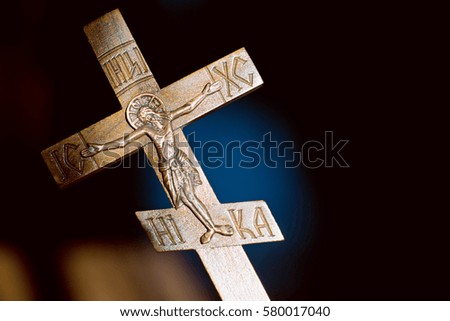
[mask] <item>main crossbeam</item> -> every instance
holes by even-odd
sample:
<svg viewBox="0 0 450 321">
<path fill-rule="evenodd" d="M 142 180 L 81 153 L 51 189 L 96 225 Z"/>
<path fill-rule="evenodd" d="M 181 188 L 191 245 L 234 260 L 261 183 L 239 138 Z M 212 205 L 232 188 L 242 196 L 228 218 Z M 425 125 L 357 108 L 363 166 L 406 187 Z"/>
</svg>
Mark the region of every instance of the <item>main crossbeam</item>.
<svg viewBox="0 0 450 321">
<path fill-rule="evenodd" d="M 223 87 L 218 95 L 210 96 L 194 111 L 173 121 L 174 129 L 181 128 L 212 111 L 222 107 L 234 100 L 258 88 L 263 82 L 259 74 L 245 49 L 243 48 L 231 54 L 224 57 L 160 90 L 156 84 L 153 76 L 132 78 L 136 73 L 137 68 L 132 72 L 131 65 L 124 65 L 120 70 L 131 70 L 127 74 L 125 71 L 120 73 L 129 75 L 127 79 L 128 87 L 121 88 L 116 93 L 121 103 L 122 109 L 126 108 L 133 94 L 137 95 L 143 92 L 158 92 L 158 96 L 163 100 L 168 110 L 174 110 L 180 107 L 188 97 L 194 97 L 207 82 L 225 79 L 226 74 L 235 84 L 239 83 L 239 87 Z M 80 151 L 87 147 L 87 142 L 104 142 L 116 139 L 118 133 L 126 134 L 131 132 L 132 128 L 124 116 L 125 111 L 121 110 L 57 143 L 42 151 L 42 155 L 57 184 L 61 187 L 66 187 L 120 160 L 124 157 L 135 152 L 140 148 L 152 142 L 148 137 L 144 137 L 123 149 L 98 154 L 90 158 L 81 158 Z M 133 41 L 132 51 L 140 52 L 135 42 Z M 110 80 L 110 69 L 104 67 L 105 73 Z M 101 63 L 104 59 L 104 53 L 98 58 Z M 112 59 L 117 59 L 117 51 L 112 51 L 115 55 Z M 141 54 L 141 63 L 146 63 Z M 122 52 L 129 47 L 121 47 Z M 244 77 L 248 78 L 248 83 L 244 82 Z M 146 69 L 150 73 L 148 66 L 144 64 Z M 136 89 L 143 90 L 136 93 Z M 95 45 L 98 41 L 90 43 Z M 110 84 L 116 84 L 113 80 Z"/>
</svg>

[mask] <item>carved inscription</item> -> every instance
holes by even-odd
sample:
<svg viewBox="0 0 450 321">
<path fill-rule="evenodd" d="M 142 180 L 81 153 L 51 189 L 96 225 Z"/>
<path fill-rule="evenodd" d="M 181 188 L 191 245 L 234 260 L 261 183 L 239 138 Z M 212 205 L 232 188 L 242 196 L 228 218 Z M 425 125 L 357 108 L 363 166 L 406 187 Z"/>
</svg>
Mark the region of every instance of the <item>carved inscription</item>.
<svg viewBox="0 0 450 321">
<path fill-rule="evenodd" d="M 204 227 L 198 220 L 193 220 L 189 214 L 189 209 L 184 206 L 177 209 L 173 208 L 162 210 L 154 210 L 138 212 L 136 213 L 142 225 L 146 231 L 156 250 L 160 252 L 193 249 L 198 249 L 208 247 L 212 248 L 234 246 L 249 244 L 254 244 L 267 242 L 280 241 L 284 239 L 282 234 L 267 205 L 264 201 L 254 201 L 211 205 L 210 212 L 215 222 L 221 225 L 229 224 L 234 231 L 233 235 L 226 237 L 215 237 L 209 243 L 203 244 L 198 239 L 199 231 L 202 231 Z"/>
<path fill-rule="evenodd" d="M 251 72 L 246 72 L 245 67 L 247 60 L 239 56 L 235 57 L 231 60 L 231 66 L 229 61 L 222 61 L 222 67 L 214 66 L 211 68 L 211 72 L 225 81 L 226 85 L 227 95 L 228 97 L 232 97 L 232 87 L 238 92 L 243 89 L 242 85 L 245 84 L 251 87 L 253 86 L 253 82 L 254 74 Z"/>
<path fill-rule="evenodd" d="M 230 215 L 236 229 L 242 239 L 246 239 L 246 235 L 244 234 L 247 234 L 253 239 L 257 238 L 253 231 L 249 228 L 244 227 L 243 224 L 242 219 L 243 221 L 242 209 L 237 210 L 233 209 L 229 209 L 228 211 Z"/>
<path fill-rule="evenodd" d="M 261 230 L 266 229 L 269 236 L 272 237 L 274 236 L 274 233 L 273 233 L 269 223 L 261 207 L 256 207 L 255 210 L 253 218 L 253 225 L 255 228 L 259 236 L 261 237 L 265 236 L 263 232 Z"/>
<path fill-rule="evenodd" d="M 166 246 L 165 239 L 170 241 L 171 245 L 176 245 L 182 243 L 186 243 L 182 236 L 177 225 L 170 214 L 165 216 L 161 216 L 156 218 L 151 217 L 146 219 L 150 225 L 152 231 L 160 246 Z"/>
<path fill-rule="evenodd" d="M 253 226 L 243 226 L 243 209 L 228 209 L 229 214 L 231 218 L 236 230 L 242 239 L 246 239 L 248 235 L 251 239 L 255 239 L 259 237 L 269 236 L 273 238 L 274 234 L 266 217 L 261 207 L 256 207 L 253 213 Z"/>
<path fill-rule="evenodd" d="M 136 81 L 147 78 L 152 75 L 139 49 L 133 40 L 130 42 L 122 45 L 99 57 L 100 63 L 111 85 L 117 94 L 119 94 L 125 89 Z"/>
<path fill-rule="evenodd" d="M 62 150 L 62 158 L 59 154 L 57 150 L 50 151 L 51 158 L 52 158 L 57 168 L 61 175 L 61 178 L 63 182 L 68 178 L 70 170 L 75 172 L 79 175 L 83 175 L 85 161 L 79 155 L 76 151 L 80 146 L 69 143 L 64 143 Z"/>
<path fill-rule="evenodd" d="M 41 152 L 44 159 L 55 180 L 59 185 L 61 187 L 66 187 L 83 177 L 85 177 L 99 169 L 96 159 L 94 157 L 88 158 L 81 158 L 80 151 L 87 146 L 85 138 L 80 131 L 64 140 L 48 148 Z"/>
</svg>

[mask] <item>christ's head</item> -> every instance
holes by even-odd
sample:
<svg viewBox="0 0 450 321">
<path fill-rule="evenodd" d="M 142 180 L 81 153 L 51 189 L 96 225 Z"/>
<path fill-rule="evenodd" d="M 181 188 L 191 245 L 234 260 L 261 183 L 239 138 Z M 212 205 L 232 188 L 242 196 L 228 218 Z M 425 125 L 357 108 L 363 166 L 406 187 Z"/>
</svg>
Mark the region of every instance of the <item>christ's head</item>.
<svg viewBox="0 0 450 321">
<path fill-rule="evenodd" d="M 145 124 L 149 124 L 158 129 L 162 128 L 163 124 L 162 123 L 165 115 L 161 114 L 162 113 L 157 113 L 154 111 L 149 107 L 141 107 L 139 111 L 137 117 L 138 115 L 139 120 Z"/>
</svg>

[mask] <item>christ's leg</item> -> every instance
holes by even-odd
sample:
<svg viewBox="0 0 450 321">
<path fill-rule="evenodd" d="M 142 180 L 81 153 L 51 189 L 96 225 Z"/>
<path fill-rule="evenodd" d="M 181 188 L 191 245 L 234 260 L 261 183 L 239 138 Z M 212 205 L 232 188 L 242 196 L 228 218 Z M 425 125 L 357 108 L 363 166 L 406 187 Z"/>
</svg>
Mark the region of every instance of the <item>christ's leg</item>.
<svg viewBox="0 0 450 321">
<path fill-rule="evenodd" d="M 208 221 L 212 223 L 213 225 L 213 231 L 220 234 L 225 236 L 229 236 L 233 235 L 233 230 L 231 226 L 229 225 L 215 225 L 207 209 L 203 203 L 197 198 L 195 194 L 194 195 L 194 199 L 192 203 L 199 212 L 203 213 L 205 214 L 203 215 L 208 217 Z M 205 236 L 204 240 L 206 241 L 201 243 L 203 244 L 209 242 L 210 239 L 214 233 L 209 233 L 211 232 L 207 231 L 204 236 Z"/>
<path fill-rule="evenodd" d="M 202 236 L 200 240 L 203 245 L 209 242 L 214 234 L 218 233 L 222 235 L 229 236 L 233 235 L 233 228 L 229 225 L 215 225 L 206 207 L 196 196 L 189 187 L 185 186 L 182 193 L 181 198 L 183 202 L 194 214 L 206 228 L 207 230 Z"/>
<path fill-rule="evenodd" d="M 181 196 L 182 201 L 205 227 L 208 230 L 202 236 L 200 240 L 202 244 L 208 243 L 215 232 L 214 228 L 214 224 L 208 212 L 202 211 L 199 207 L 197 202 L 195 202 L 195 197 L 190 197 L 184 194 L 184 191 Z"/>
</svg>

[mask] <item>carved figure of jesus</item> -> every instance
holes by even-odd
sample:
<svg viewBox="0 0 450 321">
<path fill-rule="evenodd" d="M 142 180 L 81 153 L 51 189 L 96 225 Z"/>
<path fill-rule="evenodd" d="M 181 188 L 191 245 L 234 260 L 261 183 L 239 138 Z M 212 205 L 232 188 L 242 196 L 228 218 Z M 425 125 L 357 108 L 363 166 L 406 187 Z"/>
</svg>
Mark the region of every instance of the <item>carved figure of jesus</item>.
<svg viewBox="0 0 450 321">
<path fill-rule="evenodd" d="M 146 134 L 154 142 L 159 158 L 159 170 L 163 178 L 164 184 L 169 192 L 172 201 L 176 209 L 185 204 L 197 218 L 205 227 L 207 231 L 201 236 L 200 241 L 203 245 L 209 242 L 215 233 L 227 236 L 233 235 L 233 228 L 229 225 L 215 225 L 206 207 L 195 193 L 195 186 L 202 184 L 199 174 L 185 153 L 178 148 L 174 136 L 172 124 L 173 120 L 192 111 L 199 106 L 206 97 L 220 90 L 223 85 L 218 81 L 212 84 L 207 82 L 201 93 L 176 110 L 169 112 L 161 107 L 162 103 L 157 101 L 152 103 L 152 95 L 143 96 L 134 108 L 136 129 L 123 137 L 104 144 L 89 144 L 88 148 L 81 151 L 82 157 L 90 157 L 102 151 L 121 148 Z"/>
</svg>

